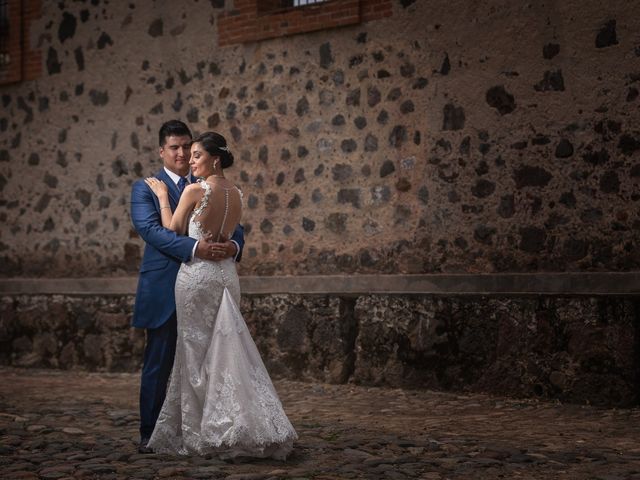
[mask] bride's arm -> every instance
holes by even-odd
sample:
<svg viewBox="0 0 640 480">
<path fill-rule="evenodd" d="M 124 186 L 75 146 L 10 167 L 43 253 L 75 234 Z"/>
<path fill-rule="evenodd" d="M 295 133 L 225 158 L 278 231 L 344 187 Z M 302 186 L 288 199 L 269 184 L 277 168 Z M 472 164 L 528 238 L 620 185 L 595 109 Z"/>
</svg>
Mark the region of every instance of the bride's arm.
<svg viewBox="0 0 640 480">
<path fill-rule="evenodd" d="M 180 234 L 186 234 L 187 232 L 189 216 L 195 207 L 202 194 L 202 190 L 200 186 L 196 184 L 192 184 L 186 187 L 172 216 L 169 220 L 169 224 L 168 228 Z M 171 209 L 164 209 L 162 214 L 163 226 L 165 221 L 165 216 L 171 215 Z M 164 211 L 169 211 L 167 215 Z"/>
<path fill-rule="evenodd" d="M 197 185 L 190 185 L 186 187 L 181 197 L 175 212 L 176 213 L 172 213 L 170 206 L 167 187 L 165 183 L 155 178 L 151 177 L 144 181 L 158 198 L 160 210 L 161 219 L 163 227 L 167 228 L 181 234 L 185 234 L 187 230 L 188 217 L 198 200 L 199 189 Z"/>
</svg>

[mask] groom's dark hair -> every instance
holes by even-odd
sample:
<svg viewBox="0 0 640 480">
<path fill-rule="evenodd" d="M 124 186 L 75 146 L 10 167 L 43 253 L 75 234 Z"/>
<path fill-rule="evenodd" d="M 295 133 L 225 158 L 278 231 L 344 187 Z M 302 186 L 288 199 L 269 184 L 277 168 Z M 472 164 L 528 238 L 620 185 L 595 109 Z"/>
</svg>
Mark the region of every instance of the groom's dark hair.
<svg viewBox="0 0 640 480">
<path fill-rule="evenodd" d="M 191 131 L 189 129 L 186 124 L 181 121 L 177 120 L 171 120 L 164 123 L 161 127 L 159 131 L 159 146 L 162 147 L 166 144 L 166 137 L 173 136 L 187 136 L 192 137 Z"/>
</svg>

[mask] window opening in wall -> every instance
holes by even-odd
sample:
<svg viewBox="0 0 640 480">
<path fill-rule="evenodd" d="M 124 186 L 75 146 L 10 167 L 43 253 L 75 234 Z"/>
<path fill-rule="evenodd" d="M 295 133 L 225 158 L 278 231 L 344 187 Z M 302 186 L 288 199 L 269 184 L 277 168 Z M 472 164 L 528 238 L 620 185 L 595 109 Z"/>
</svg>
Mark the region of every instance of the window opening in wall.
<svg viewBox="0 0 640 480">
<path fill-rule="evenodd" d="M 4 70 L 7 69 L 11 62 L 11 57 L 9 48 L 10 38 L 10 30 L 9 9 L 8 0 L 0 0 L 0 70 Z"/>
<path fill-rule="evenodd" d="M 260 0 L 256 2 L 258 15 L 264 15 L 280 13 L 289 10 L 310 5 L 315 5 L 327 3 L 331 0 Z"/>
<path fill-rule="evenodd" d="M 293 0 L 292 5 L 293 7 L 297 7 L 302 6 L 326 2 L 327 0 Z"/>
<path fill-rule="evenodd" d="M 392 4 L 397 0 L 237 0 L 235 9 L 222 13 L 219 18 L 218 29 L 218 46 L 226 46 L 241 43 L 253 42 L 269 39 L 350 26 L 390 17 L 393 11 Z"/>
</svg>

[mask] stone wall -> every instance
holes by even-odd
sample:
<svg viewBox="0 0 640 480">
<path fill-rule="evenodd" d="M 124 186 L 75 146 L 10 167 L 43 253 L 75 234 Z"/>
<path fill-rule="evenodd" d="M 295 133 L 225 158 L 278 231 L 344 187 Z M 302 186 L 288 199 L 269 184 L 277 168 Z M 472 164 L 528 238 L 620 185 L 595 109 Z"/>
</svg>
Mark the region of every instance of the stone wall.
<svg viewBox="0 0 640 480">
<path fill-rule="evenodd" d="M 313 295 L 274 294 L 244 296 L 241 308 L 268 369 L 273 376 L 324 382 L 483 392 L 593 404 L 625 406 L 637 404 L 640 392 L 640 305 L 637 298 L 549 296 L 536 297 L 423 295 Z M 4 365 L 73 368 L 108 371 L 136 371 L 140 366 L 144 341 L 144 333 L 129 327 L 133 297 L 129 295 L 96 296 L 52 295 L 2 295 L 0 306 L 0 362 Z"/>
<path fill-rule="evenodd" d="M 22 367 L 39 367 L 117 371 L 135 371 L 141 364 L 145 338 L 144 330 L 135 329 L 130 327 L 134 296 L 103 296 L 21 295 L 12 297 L 3 296 L 0 306 L 0 338 L 2 363 Z"/>
<path fill-rule="evenodd" d="M 30 25 L 28 42 L 43 53 L 43 77 L 0 87 L 0 274 L 4 276 L 65 276 L 120 275 L 136 271 L 143 243 L 131 229 L 128 202 L 132 182 L 159 169 L 156 134 L 161 122 L 174 117 L 187 121 L 196 133 L 213 128 L 228 137 L 237 161 L 228 173 L 245 190 L 247 246 L 241 273 L 258 275 L 393 272 L 447 272 L 622 271 L 638 269 L 638 180 L 640 176 L 639 88 L 640 18 L 634 1 L 535 2 L 488 0 L 483 2 L 394 0 L 390 17 L 330 30 L 223 47 L 217 46 L 218 16 L 233 9 L 233 1 L 93 2 L 42 2 L 42 17 Z"/>
</svg>

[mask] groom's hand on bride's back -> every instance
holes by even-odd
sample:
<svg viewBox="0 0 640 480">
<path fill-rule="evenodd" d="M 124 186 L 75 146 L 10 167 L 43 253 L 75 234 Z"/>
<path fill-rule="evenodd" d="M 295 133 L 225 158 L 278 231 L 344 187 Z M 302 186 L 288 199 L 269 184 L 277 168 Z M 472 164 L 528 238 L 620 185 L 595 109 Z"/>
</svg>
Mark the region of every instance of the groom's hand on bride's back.
<svg viewBox="0 0 640 480">
<path fill-rule="evenodd" d="M 219 261 L 230 257 L 234 257 L 238 251 L 235 243 L 223 237 L 220 242 L 215 242 L 213 234 L 207 234 L 204 239 L 198 242 L 195 253 L 196 257 L 207 260 Z"/>
</svg>

